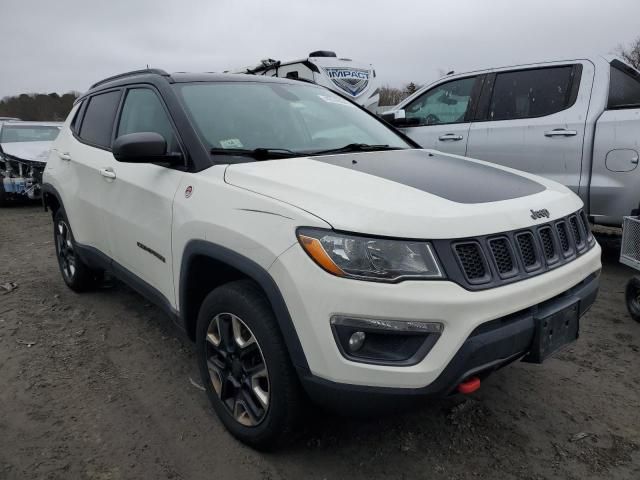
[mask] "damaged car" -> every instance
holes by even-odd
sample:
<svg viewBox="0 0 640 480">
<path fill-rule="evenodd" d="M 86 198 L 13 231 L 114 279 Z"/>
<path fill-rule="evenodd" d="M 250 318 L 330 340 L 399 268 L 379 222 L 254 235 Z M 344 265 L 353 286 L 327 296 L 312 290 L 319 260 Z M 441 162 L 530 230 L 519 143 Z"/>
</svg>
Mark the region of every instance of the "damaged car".
<svg viewBox="0 0 640 480">
<path fill-rule="evenodd" d="M 58 136 L 62 123 L 56 122 L 0 122 L 0 207 L 13 200 L 26 199 L 34 200 L 41 198 L 41 190 L 42 176 L 52 143 Z"/>
</svg>

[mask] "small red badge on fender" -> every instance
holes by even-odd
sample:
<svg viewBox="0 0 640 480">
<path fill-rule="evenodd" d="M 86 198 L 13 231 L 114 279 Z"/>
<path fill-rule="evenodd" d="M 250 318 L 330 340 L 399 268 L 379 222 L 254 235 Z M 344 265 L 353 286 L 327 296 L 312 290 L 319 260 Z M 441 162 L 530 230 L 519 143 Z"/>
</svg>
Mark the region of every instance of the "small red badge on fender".
<svg viewBox="0 0 640 480">
<path fill-rule="evenodd" d="M 185 191 L 185 196 L 186 198 L 190 198 L 192 194 L 193 190 L 193 188 L 192 186 L 188 186 Z"/>
</svg>

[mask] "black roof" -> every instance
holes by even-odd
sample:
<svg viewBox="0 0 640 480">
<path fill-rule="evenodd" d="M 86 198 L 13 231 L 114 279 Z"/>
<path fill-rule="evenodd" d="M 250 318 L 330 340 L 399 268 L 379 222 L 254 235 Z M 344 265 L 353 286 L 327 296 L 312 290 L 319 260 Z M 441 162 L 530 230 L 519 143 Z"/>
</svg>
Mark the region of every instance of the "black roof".
<svg viewBox="0 0 640 480">
<path fill-rule="evenodd" d="M 93 84 L 88 91 L 81 95 L 76 101 L 80 100 L 85 97 L 95 92 L 107 89 L 137 83 L 149 83 L 153 84 L 159 82 L 177 83 L 200 82 L 255 82 L 272 83 L 299 84 L 299 80 L 274 77 L 270 77 L 246 74 L 212 73 L 214 72 L 198 73 L 178 72 L 170 74 L 163 70 L 159 69 L 143 69 L 124 73 L 107 78 Z"/>
</svg>

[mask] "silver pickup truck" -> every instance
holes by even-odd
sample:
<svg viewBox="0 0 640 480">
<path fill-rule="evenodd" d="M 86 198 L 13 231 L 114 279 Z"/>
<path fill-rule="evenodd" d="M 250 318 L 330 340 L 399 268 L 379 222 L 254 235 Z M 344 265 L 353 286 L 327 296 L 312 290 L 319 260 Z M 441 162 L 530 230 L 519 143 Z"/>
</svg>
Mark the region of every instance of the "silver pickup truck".
<svg viewBox="0 0 640 480">
<path fill-rule="evenodd" d="M 484 160 L 544 176 L 568 186 L 582 198 L 592 221 L 600 225 L 621 226 L 622 217 L 638 210 L 640 201 L 640 73 L 616 57 L 599 57 L 576 59 L 490 69 L 447 76 L 422 88 L 382 116 L 424 147 Z"/>
</svg>

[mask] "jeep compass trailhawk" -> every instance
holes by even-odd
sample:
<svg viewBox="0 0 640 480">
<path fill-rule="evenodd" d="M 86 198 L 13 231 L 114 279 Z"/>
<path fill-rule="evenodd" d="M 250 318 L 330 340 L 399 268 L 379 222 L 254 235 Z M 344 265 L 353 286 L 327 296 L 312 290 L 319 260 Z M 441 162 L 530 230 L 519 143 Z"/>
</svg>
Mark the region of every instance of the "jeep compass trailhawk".
<svg viewBox="0 0 640 480">
<path fill-rule="evenodd" d="M 44 175 L 44 204 L 53 213 L 56 254 L 64 281 L 76 292 L 94 288 L 106 271 L 124 281 L 164 309 L 196 343 L 199 368 L 212 406 L 228 430 L 242 441 L 259 448 L 272 447 L 291 433 L 305 398 L 338 409 L 396 405 L 403 399 L 473 392 L 487 374 L 517 359 L 538 363 L 579 336 L 579 319 L 595 301 L 601 256 L 578 197 L 558 183 L 489 163 L 418 148 L 415 143 L 355 104 L 324 88 L 295 80 L 243 75 L 169 74 L 157 69 L 122 74 L 99 82 L 77 100 L 54 145 Z"/>
</svg>

